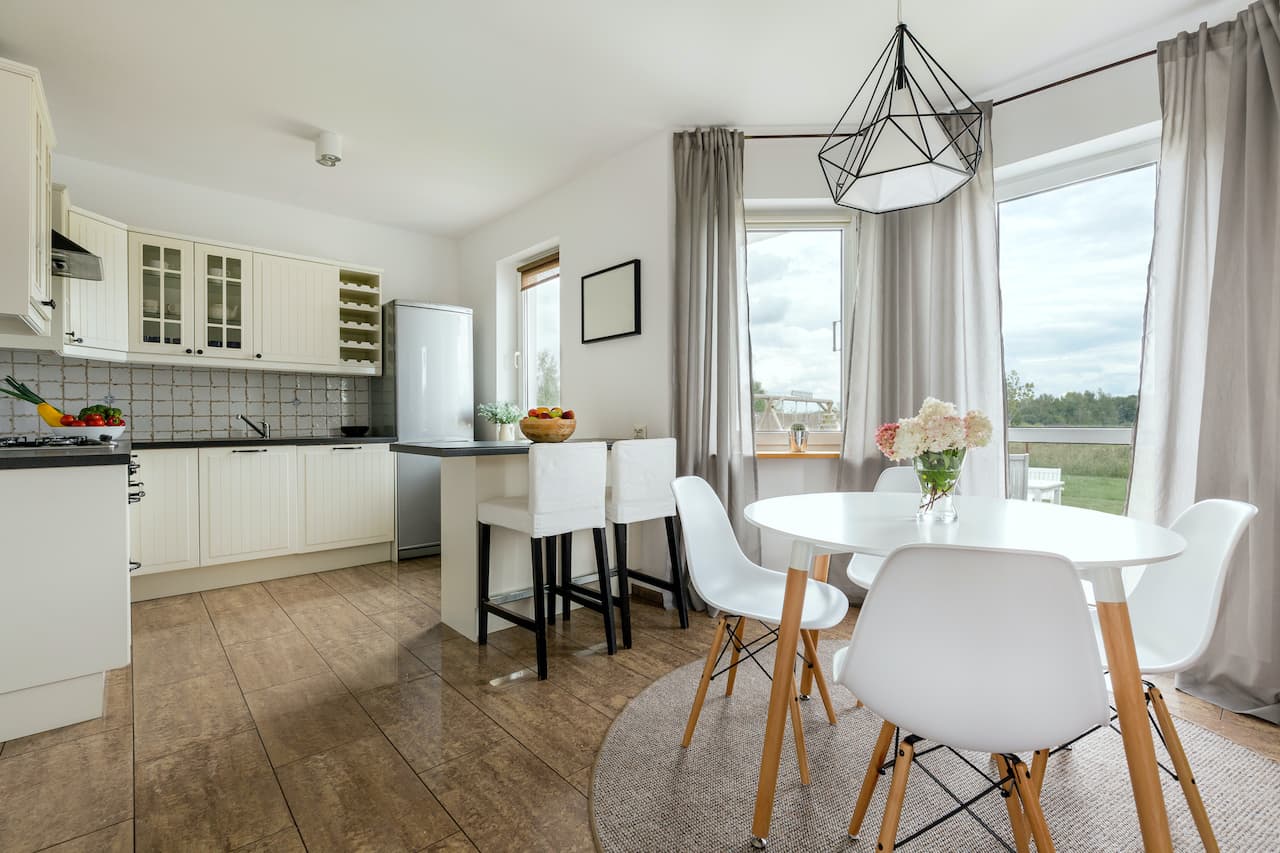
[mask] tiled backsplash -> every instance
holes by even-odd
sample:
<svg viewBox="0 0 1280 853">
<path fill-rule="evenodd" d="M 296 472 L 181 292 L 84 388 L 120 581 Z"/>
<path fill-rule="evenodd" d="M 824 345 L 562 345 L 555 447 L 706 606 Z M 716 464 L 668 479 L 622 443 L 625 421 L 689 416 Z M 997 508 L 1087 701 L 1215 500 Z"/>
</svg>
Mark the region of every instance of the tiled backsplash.
<svg viewBox="0 0 1280 853">
<path fill-rule="evenodd" d="M 338 435 L 343 424 L 369 424 L 369 380 L 364 377 L 344 377 L 215 368 L 165 367 L 64 358 L 51 353 L 0 349 L 0 378 L 11 375 L 58 408 L 74 415 L 87 406 L 106 402 L 121 409 L 129 427 L 127 435 L 135 440 L 195 439 L 247 434 L 249 428 L 235 416 L 242 413 L 256 422 L 267 421 L 277 435 Z M 49 432 L 32 405 L 0 394 L 0 435 Z"/>
</svg>

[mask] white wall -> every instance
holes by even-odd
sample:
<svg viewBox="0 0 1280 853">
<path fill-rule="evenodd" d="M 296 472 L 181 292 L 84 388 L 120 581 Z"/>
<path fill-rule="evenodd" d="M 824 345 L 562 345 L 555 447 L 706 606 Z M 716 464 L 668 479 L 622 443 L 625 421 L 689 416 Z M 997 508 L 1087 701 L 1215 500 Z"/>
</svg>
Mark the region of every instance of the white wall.
<svg viewBox="0 0 1280 853">
<path fill-rule="evenodd" d="M 461 300 L 476 311 L 476 400 L 519 399 L 518 378 L 512 358 L 517 347 L 518 285 L 513 266 L 549 246 L 559 246 L 561 265 L 561 403 L 576 410 L 580 437 L 628 437 L 642 423 L 653 437 L 670 435 L 672 391 L 672 232 L 673 198 L 671 136 L 663 132 L 586 170 L 569 182 L 461 238 L 459 249 Z M 580 341 L 580 276 L 634 258 L 641 259 L 642 335 L 584 345 Z"/>
<path fill-rule="evenodd" d="M 458 300 L 456 243 L 452 239 L 404 230 L 137 173 L 103 164 L 54 154 L 54 180 L 67 185 L 72 203 L 126 223 L 130 228 L 159 230 L 383 268 L 384 299 L 403 298 L 454 303 Z"/>
</svg>

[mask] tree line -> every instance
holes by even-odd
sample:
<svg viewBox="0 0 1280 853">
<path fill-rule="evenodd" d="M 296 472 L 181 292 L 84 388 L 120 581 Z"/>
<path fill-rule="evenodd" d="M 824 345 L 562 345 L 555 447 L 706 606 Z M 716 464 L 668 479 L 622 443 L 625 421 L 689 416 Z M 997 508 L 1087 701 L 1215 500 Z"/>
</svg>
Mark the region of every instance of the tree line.
<svg viewBox="0 0 1280 853">
<path fill-rule="evenodd" d="M 1102 391 L 1074 391 L 1058 396 L 1045 393 L 1037 394 L 1033 382 L 1022 380 L 1017 371 L 1009 371 L 1005 378 L 1006 408 L 1010 426 L 1081 426 L 1104 427 L 1132 426 L 1136 421 L 1138 395 L 1115 396 Z"/>
</svg>

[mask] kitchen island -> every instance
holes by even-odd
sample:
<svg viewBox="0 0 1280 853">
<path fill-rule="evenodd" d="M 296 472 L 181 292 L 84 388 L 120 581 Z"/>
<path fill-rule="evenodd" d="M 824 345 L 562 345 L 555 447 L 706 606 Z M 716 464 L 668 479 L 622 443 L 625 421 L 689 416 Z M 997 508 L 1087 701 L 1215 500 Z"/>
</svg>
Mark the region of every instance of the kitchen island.
<svg viewBox="0 0 1280 853">
<path fill-rule="evenodd" d="M 441 610 L 444 623 L 473 641 L 477 638 L 478 558 L 477 503 L 491 498 L 528 495 L 527 456 L 532 443 L 525 441 L 430 441 L 394 443 L 391 452 L 433 456 L 441 459 Z M 494 526 L 491 547 L 491 599 L 522 611 L 529 602 L 531 587 L 530 547 L 527 536 Z M 586 582 L 595 575 L 595 558 L 591 534 L 581 531 L 574 536 L 573 559 L 574 573 Z M 510 622 L 491 615 L 490 632 L 511 626 Z M 579 439 L 586 441 L 603 441 L 611 445 L 614 439 Z"/>
</svg>

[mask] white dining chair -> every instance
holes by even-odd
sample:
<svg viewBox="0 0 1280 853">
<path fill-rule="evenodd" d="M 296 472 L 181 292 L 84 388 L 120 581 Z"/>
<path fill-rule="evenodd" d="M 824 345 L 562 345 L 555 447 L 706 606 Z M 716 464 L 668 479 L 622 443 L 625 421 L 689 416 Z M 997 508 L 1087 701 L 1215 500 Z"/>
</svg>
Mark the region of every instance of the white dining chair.
<svg viewBox="0 0 1280 853">
<path fill-rule="evenodd" d="M 629 584 L 633 579 L 671 593 L 682 630 L 688 627 L 688 605 L 684 574 L 677 545 L 676 509 L 670 483 L 676 478 L 676 440 L 672 438 L 615 441 L 609 452 L 609 486 L 606 493 L 606 520 L 613 525 L 622 625 L 623 647 L 631 648 Z M 634 569 L 629 565 L 628 530 L 630 524 L 659 519 L 664 522 L 671 568 L 670 578 Z M 563 618 L 569 618 L 567 597 Z"/>
<path fill-rule="evenodd" d="M 890 851 L 895 844 L 909 772 L 921 741 L 932 741 L 950 749 L 991 753 L 1001 778 L 988 780 L 988 792 L 1002 789 L 1018 849 L 1027 849 L 1028 833 L 1041 853 L 1054 849 L 1038 799 L 1039 783 L 1018 755 L 1059 743 L 1108 720 L 1107 694 L 1089 615 L 1073 565 L 1061 556 L 1031 552 L 912 544 L 889 554 L 864 602 L 850 644 L 834 656 L 834 676 L 884 721 L 870 759 L 848 831 L 856 839 L 892 742 L 900 736 L 876 850 Z M 1025 613 L 1037 613 L 1034 627 L 1024 623 Z M 966 810 L 961 806 L 941 818 L 946 819 Z"/>
<path fill-rule="evenodd" d="M 704 479 L 687 475 L 671 482 L 684 537 L 688 571 L 695 590 L 711 609 L 720 613 L 681 745 L 689 747 L 711 680 L 727 672 L 725 695 L 731 697 L 741 652 L 754 661 L 756 653 L 769 644 L 781 617 L 786 575 L 760 567 L 743 554 L 720 500 Z M 825 630 L 839 624 L 849 609 L 847 598 L 841 591 L 828 584 L 810 579 L 807 583 L 801 619 L 801 636 L 805 638 L 805 660 L 812 665 L 832 725 L 835 720 L 826 678 L 817 662 L 817 650 L 806 631 Z M 790 708 L 802 782 L 807 785 L 809 780 L 797 690 L 794 686 Z M 763 637 L 744 643 L 743 638 L 744 622 L 749 619 L 762 623 L 770 630 Z M 730 663 L 719 673 L 713 671 L 726 646 L 730 647 Z M 729 631 L 728 622 L 736 616 L 736 625 Z"/>
<path fill-rule="evenodd" d="M 602 442 L 579 442 L 559 444 L 533 444 L 528 452 L 528 496 L 494 498 L 477 503 L 479 535 L 478 598 L 478 645 L 487 644 L 489 614 L 496 615 L 535 633 L 538 679 L 547 678 L 547 600 L 554 612 L 553 591 L 556 587 L 556 543 L 559 538 L 561 555 L 571 555 L 573 531 L 589 529 L 593 531 L 600 596 L 599 603 L 579 602 L 603 614 L 608 653 L 615 654 L 613 610 L 605 537 L 606 445 Z M 491 529 L 494 525 L 529 535 L 531 546 L 533 619 L 490 601 Z"/>
<path fill-rule="evenodd" d="M 878 478 L 874 488 L 875 493 L 903 493 L 920 494 L 919 479 L 911 465 L 885 468 Z M 885 558 L 864 554 L 853 554 L 845 572 L 850 582 L 863 589 L 869 590 Z"/>
<path fill-rule="evenodd" d="M 1246 528 L 1259 511 L 1251 503 L 1211 498 L 1197 503 L 1180 514 L 1170 527 L 1185 538 L 1188 547 L 1178 556 L 1144 571 L 1126 596 L 1140 672 L 1146 675 L 1182 673 L 1197 664 L 1206 651 L 1215 630 L 1230 561 Z M 1153 721 L 1174 765 L 1172 776 L 1179 782 L 1206 851 L 1217 851 L 1217 844 L 1196 781 L 1163 695 L 1153 683 L 1144 679 L 1145 697 L 1154 715 Z M 1095 612 L 1094 619 L 1098 649 L 1104 647 Z"/>
</svg>

